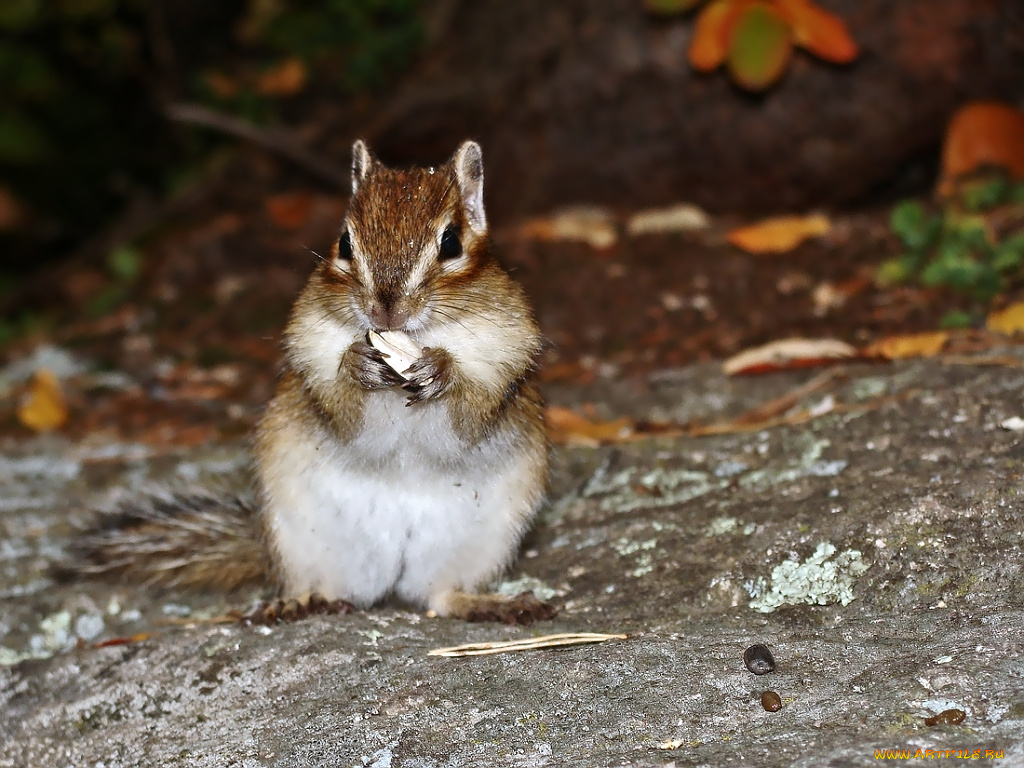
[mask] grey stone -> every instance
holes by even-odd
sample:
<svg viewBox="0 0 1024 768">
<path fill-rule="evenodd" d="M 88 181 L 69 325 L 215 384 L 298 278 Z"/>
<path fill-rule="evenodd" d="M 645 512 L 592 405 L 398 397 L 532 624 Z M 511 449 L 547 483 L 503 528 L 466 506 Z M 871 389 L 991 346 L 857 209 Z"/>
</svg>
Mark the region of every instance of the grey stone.
<svg viewBox="0 0 1024 768">
<path fill-rule="evenodd" d="M 1024 370 L 1014 366 L 948 365 L 932 360 L 885 366 L 852 366 L 848 380 L 809 402 L 827 412 L 826 396 L 842 406 L 803 424 L 704 438 L 659 438 L 596 449 L 558 449 L 551 500 L 510 576 L 549 593 L 562 610 L 555 620 L 526 629 L 434 619 L 394 606 L 261 629 L 211 622 L 232 608 L 246 609 L 259 595 L 160 594 L 128 586 L 53 583 L 48 569 L 95 506 L 110 503 L 115 488 L 167 482 L 228 487 L 241 483 L 246 449 L 240 445 L 159 454 L 143 446 L 72 445 L 52 437 L 0 444 L 0 662 L 0 766 L 367 766 L 401 768 L 468 766 L 853 766 L 876 764 L 877 749 L 951 758 L 980 749 L 977 765 L 1024 765 L 1024 554 L 1021 515 L 1023 436 L 999 425 L 1024 411 Z M 551 388 L 553 402 L 577 406 L 589 400 L 602 414 L 721 419 L 795 388 L 808 373 L 726 380 L 710 365 L 657 374 L 643 382 L 599 382 L 589 389 Z M 630 637 L 604 644 L 465 658 L 427 656 L 436 647 L 574 631 L 625 633 Z M 744 668 L 743 653 L 755 641 L 770 646 L 778 667 L 757 677 Z M 951 707 L 967 712 L 963 724 L 927 727 L 924 718 Z M 759 698 L 767 688 L 782 696 L 780 712 L 765 712 Z M 96 648 L 94 641 L 142 634 L 126 644 Z M 96 640 L 75 642 L 86 629 Z"/>
</svg>

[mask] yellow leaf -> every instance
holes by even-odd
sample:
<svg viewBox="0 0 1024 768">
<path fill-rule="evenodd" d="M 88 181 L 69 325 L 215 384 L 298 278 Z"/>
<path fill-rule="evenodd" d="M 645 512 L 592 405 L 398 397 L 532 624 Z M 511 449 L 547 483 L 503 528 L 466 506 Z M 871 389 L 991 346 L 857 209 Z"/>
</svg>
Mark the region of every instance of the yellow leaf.
<svg viewBox="0 0 1024 768">
<path fill-rule="evenodd" d="M 990 331 L 1009 336 L 1024 332 L 1024 303 L 1015 303 L 1000 311 L 991 313 L 986 320 L 986 328 Z"/>
<path fill-rule="evenodd" d="M 756 254 L 784 253 L 790 251 L 806 239 L 827 234 L 831 227 L 829 219 L 823 213 L 806 216 L 786 216 L 770 218 L 754 224 L 732 230 L 727 236 L 728 242 L 745 251 Z"/>
<path fill-rule="evenodd" d="M 44 432 L 59 428 L 67 421 L 68 415 L 67 407 L 58 380 L 50 370 L 40 369 L 35 373 L 27 395 L 17 408 L 17 417 L 21 424 L 37 432 Z"/>
<path fill-rule="evenodd" d="M 887 337 L 877 341 L 862 350 L 862 355 L 868 357 L 880 357 L 891 360 L 919 357 L 931 357 L 941 353 L 951 334 L 947 331 L 937 331 Z"/>
</svg>

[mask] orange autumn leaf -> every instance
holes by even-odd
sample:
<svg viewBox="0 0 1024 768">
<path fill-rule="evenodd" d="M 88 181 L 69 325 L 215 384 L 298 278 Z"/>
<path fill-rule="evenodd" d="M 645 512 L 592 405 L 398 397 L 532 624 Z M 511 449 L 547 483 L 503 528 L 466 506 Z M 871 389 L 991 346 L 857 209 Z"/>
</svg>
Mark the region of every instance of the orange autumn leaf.
<svg viewBox="0 0 1024 768">
<path fill-rule="evenodd" d="M 733 0 L 714 0 L 699 13 L 696 21 L 692 40 L 688 53 L 688 60 L 693 69 L 700 72 L 710 72 L 717 68 L 725 61 L 733 28 L 741 12 L 753 3 Z"/>
<path fill-rule="evenodd" d="M 986 329 L 995 333 L 1011 336 L 1024 332 L 1024 303 L 1017 302 L 1000 311 L 991 313 L 986 320 Z"/>
<path fill-rule="evenodd" d="M 222 72 L 216 70 L 212 70 L 204 73 L 202 77 L 205 85 L 217 96 L 221 98 L 232 98 L 237 94 L 241 86 L 237 79 L 233 78 Z"/>
<path fill-rule="evenodd" d="M 831 227 L 829 219 L 823 214 L 814 214 L 806 216 L 785 216 L 770 218 L 754 224 L 734 229 L 726 235 L 729 243 L 745 251 L 755 254 L 767 254 L 784 253 L 793 249 L 806 239 L 827 234 Z"/>
<path fill-rule="evenodd" d="M 792 27 L 794 42 L 816 56 L 832 63 L 843 64 L 849 63 L 856 59 L 859 54 L 859 48 L 850 35 L 844 21 L 839 17 L 819 7 L 808 0 L 774 0 Z"/>
<path fill-rule="evenodd" d="M 964 106 L 950 120 L 942 151 L 942 168 L 939 192 L 945 196 L 953 191 L 956 179 L 974 170 L 988 166 L 1004 167 L 1015 179 L 1024 179 L 1024 113 L 1006 104 L 995 102 L 974 102 Z"/>
<path fill-rule="evenodd" d="M 17 408 L 17 418 L 21 424 L 37 432 L 45 432 L 60 428 L 68 419 L 68 409 L 57 378 L 52 372 L 46 369 L 39 369 L 34 375 L 27 394 Z"/>
<path fill-rule="evenodd" d="M 298 229 L 306 225 L 311 215 L 313 207 L 313 198 L 308 192 L 287 192 L 271 196 L 264 201 L 264 209 L 269 219 L 281 229 L 292 230 Z"/>
<path fill-rule="evenodd" d="M 951 334 L 947 331 L 937 331 L 887 337 L 877 341 L 861 350 L 864 357 L 879 357 L 890 360 L 903 359 L 917 357 L 931 357 L 941 353 Z"/>
<path fill-rule="evenodd" d="M 307 77 L 307 71 L 303 61 L 292 58 L 283 61 L 271 69 L 261 74 L 256 80 L 255 88 L 258 93 L 267 96 L 291 96 L 300 92 L 305 88 Z"/>
<path fill-rule="evenodd" d="M 587 447 L 595 447 L 604 444 L 622 441 L 632 435 L 634 430 L 631 420 L 625 417 L 610 421 L 597 421 L 589 419 L 567 408 L 559 406 L 548 406 L 545 411 L 545 418 L 550 439 L 556 444 L 580 445 Z"/>
</svg>

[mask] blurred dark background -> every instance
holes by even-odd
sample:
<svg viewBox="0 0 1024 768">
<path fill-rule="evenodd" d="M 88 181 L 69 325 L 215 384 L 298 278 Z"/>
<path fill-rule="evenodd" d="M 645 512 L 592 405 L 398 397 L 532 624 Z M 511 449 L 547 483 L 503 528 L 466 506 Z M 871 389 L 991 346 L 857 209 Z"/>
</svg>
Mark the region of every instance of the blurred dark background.
<svg viewBox="0 0 1024 768">
<path fill-rule="evenodd" d="M 1021 0 L 324 0 L 0 0 L 0 363 L 0 431 L 28 432 L 15 406 L 33 399 L 32 371 L 53 370 L 65 389 L 64 431 L 72 437 L 107 431 L 150 442 L 207 440 L 244 434 L 272 391 L 288 309 L 321 254 L 329 249 L 347 205 L 350 146 L 360 136 L 389 164 L 439 164 L 468 136 L 484 145 L 488 217 L 499 256 L 529 293 L 548 341 L 541 372 L 546 382 L 585 382 L 729 356 L 750 346 L 792 336 L 831 337 L 862 348 L 891 334 L 958 326 L 973 345 L 990 312 L 1024 297 L 1024 13 Z M 764 214 L 810 214 L 813 230 L 774 252 L 736 246 L 734 231 Z M 1011 172 L 1017 188 L 1000 176 L 943 199 L 935 187 L 979 158 Z M 958 165 L 941 152 L 951 118 L 980 100 L 989 104 L 962 123 Z M 723 8 L 736 12 L 728 35 L 704 22 Z"/>
<path fill-rule="evenodd" d="M 7 283 L 47 261 L 68 257 L 124 215 L 129 237 L 153 220 L 153 210 L 216 172 L 237 135 L 174 118 L 176 105 L 202 105 L 269 131 L 282 131 L 324 165 L 308 172 L 330 186 L 333 172 L 346 167 L 350 140 L 363 135 L 387 161 L 440 161 L 466 135 L 482 139 L 487 153 L 490 204 L 497 221 L 578 201 L 633 208 L 687 199 L 716 211 L 743 213 L 870 204 L 876 196 L 924 190 L 932 180 L 945 120 L 967 98 L 996 98 L 1018 103 L 1024 95 L 1024 5 L 1015 0 L 829 0 L 821 4 L 844 19 L 862 51 L 857 61 L 843 68 L 798 55 L 775 88 L 752 96 L 721 73 L 695 74 L 685 57 L 694 30 L 692 15 L 649 13 L 641 0 L 521 0 L 325 0 L 3 0 L 0 9 L 0 265 Z"/>
<path fill-rule="evenodd" d="M 211 3 L 198 0 L 5 0 L 0 5 L 0 181 L 6 212 L 0 243 L 0 270 L 17 274 L 37 268 L 40 262 L 67 256 L 130 208 L 138 216 L 193 184 L 210 169 L 224 143 L 223 136 L 174 122 L 167 111 L 182 101 L 205 104 L 258 125 L 310 126 L 319 103 L 337 105 L 390 84 L 419 53 L 424 30 L 415 1 L 375 2 L 364 0 L 285 3 L 241 0 Z"/>
</svg>

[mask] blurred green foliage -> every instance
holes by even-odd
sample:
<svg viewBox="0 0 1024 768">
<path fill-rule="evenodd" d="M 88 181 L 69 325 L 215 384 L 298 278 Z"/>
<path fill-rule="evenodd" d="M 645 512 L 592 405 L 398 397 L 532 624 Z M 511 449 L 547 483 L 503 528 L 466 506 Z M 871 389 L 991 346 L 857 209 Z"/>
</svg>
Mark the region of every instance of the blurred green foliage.
<svg viewBox="0 0 1024 768">
<path fill-rule="evenodd" d="M 91 297 L 87 308 L 89 316 L 94 318 L 103 316 L 121 304 L 130 294 L 131 289 L 141 273 L 143 257 L 141 252 L 134 248 L 122 245 L 114 249 L 107 257 L 105 265 L 110 281 L 104 288 Z"/>
<path fill-rule="evenodd" d="M 1008 280 L 1021 277 L 1024 261 L 1024 183 L 1011 184 L 1004 174 L 987 174 L 961 183 L 955 196 L 946 202 L 942 212 L 929 212 L 919 201 L 909 200 L 898 204 L 891 213 L 890 228 L 905 248 L 902 255 L 881 265 L 878 276 L 880 282 L 892 285 L 914 280 L 925 286 L 943 286 L 968 294 L 975 300 L 987 303 L 1003 288 Z M 1001 221 L 1018 224 L 1006 231 L 994 221 L 998 213 Z"/>
<path fill-rule="evenodd" d="M 321 96 L 343 98 L 359 91 L 380 87 L 410 62 L 422 38 L 416 0 L 21 0 L 0 0 L 0 272 L 24 271 L 48 255 L 60 256 L 108 223 L 128 199 L 142 191 L 157 198 L 166 194 L 178 179 L 194 176 L 193 170 L 220 139 L 205 131 L 184 128 L 165 119 L 161 108 L 172 101 L 198 101 L 262 123 L 304 115 L 303 104 Z M 275 71 L 301 75 L 282 86 L 265 79 Z"/>
</svg>

